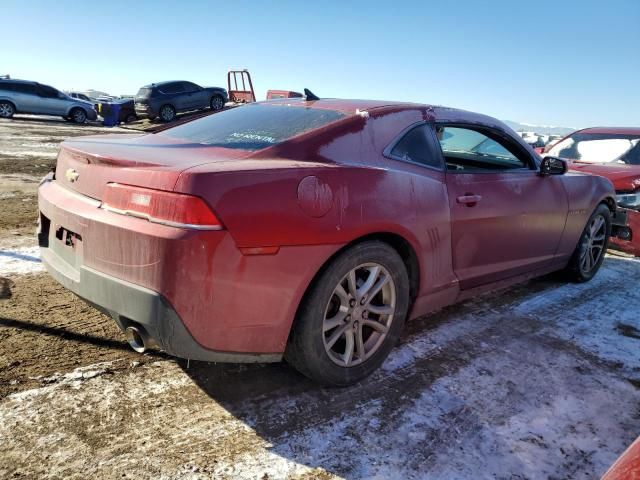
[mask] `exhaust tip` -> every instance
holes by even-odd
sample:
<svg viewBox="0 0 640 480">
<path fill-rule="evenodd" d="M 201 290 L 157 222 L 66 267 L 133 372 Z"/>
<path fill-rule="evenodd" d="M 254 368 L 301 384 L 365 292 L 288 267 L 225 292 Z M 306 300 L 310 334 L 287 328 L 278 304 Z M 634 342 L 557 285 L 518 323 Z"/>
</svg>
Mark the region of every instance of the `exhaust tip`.
<svg viewBox="0 0 640 480">
<path fill-rule="evenodd" d="M 132 326 L 126 327 L 125 333 L 126 339 L 129 344 L 133 350 L 139 353 L 144 353 L 146 349 L 144 339 L 141 333 L 138 328 Z"/>
</svg>

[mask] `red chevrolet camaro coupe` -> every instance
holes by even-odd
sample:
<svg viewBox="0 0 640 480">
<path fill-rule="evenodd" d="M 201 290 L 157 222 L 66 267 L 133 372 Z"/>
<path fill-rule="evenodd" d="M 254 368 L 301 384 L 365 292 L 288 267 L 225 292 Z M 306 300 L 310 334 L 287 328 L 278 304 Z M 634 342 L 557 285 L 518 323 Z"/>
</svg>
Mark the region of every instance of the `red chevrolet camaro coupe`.
<svg viewBox="0 0 640 480">
<path fill-rule="evenodd" d="M 41 256 L 49 272 L 63 285 L 114 318 L 136 351 L 155 345 L 175 356 L 208 361 L 249 362 L 287 361 L 307 376 L 327 385 L 346 385 L 360 380 L 381 365 L 400 335 L 405 321 L 489 289 L 560 269 L 577 282 L 591 279 L 602 263 L 616 207 L 612 183 L 601 176 L 568 173 L 565 161 L 550 157 L 541 160 L 509 127 L 487 116 L 449 108 L 375 101 L 309 100 L 302 98 L 249 104 L 151 134 L 110 135 L 70 139 L 62 144 L 54 179 L 43 183 L 39 190 Z"/>
</svg>

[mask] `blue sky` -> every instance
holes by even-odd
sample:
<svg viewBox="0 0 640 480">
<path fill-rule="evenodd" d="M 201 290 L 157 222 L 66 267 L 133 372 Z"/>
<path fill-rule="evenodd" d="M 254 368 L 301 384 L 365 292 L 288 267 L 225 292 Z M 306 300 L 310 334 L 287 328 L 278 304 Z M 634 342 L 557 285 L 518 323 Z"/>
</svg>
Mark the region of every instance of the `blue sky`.
<svg viewBox="0 0 640 480">
<path fill-rule="evenodd" d="M 640 126 L 640 0 L 577 1 L 544 0 L 518 1 L 354 1 L 318 2 L 304 1 L 240 2 L 186 1 L 72 1 L 0 0 L 3 34 L 0 43 L 0 74 L 8 73 L 17 78 L 37 80 L 62 89 L 96 89 L 115 94 L 133 94 L 142 84 L 171 79 L 185 79 L 209 86 L 226 84 L 226 71 L 232 68 L 249 68 L 259 100 L 269 88 L 299 90 L 307 87 L 322 97 L 391 99 L 448 105 L 486 113 L 500 118 L 543 125 L 571 126 L 608 125 Z"/>
</svg>

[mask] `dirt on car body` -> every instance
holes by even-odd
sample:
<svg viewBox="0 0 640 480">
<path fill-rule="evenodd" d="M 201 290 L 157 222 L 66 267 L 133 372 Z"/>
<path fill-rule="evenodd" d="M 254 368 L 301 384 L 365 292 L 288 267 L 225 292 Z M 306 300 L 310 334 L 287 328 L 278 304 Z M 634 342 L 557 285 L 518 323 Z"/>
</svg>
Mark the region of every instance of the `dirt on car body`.
<svg viewBox="0 0 640 480">
<path fill-rule="evenodd" d="M 600 476 L 640 431 L 640 348 L 638 315 L 640 292 L 629 279 L 640 274 L 640 261 L 609 255 L 597 277 L 589 283 L 569 285 L 552 276 L 470 300 L 409 323 L 400 342 L 380 370 L 355 386 L 339 389 L 321 388 L 296 372 L 285 363 L 264 365 L 213 364 L 174 359 L 154 350 L 142 356 L 130 350 L 114 322 L 68 292 L 43 272 L 35 252 L 36 179 L 55 159 L 54 137 L 94 132 L 82 126 L 17 120 L 0 123 L 0 144 L 13 148 L 16 170 L 0 161 L 0 178 L 16 196 L 0 197 L 3 214 L 0 226 L 0 478 L 147 478 L 152 479 L 321 478 L 591 478 Z M 20 156 L 13 142 L 21 134 L 41 137 L 49 156 Z"/>
</svg>

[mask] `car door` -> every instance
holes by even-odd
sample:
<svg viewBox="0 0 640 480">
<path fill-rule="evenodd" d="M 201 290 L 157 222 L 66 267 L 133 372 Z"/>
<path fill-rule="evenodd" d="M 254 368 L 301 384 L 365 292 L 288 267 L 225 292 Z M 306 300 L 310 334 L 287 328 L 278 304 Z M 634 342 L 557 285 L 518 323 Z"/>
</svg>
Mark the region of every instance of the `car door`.
<svg viewBox="0 0 640 480">
<path fill-rule="evenodd" d="M 38 109 L 40 101 L 40 97 L 36 94 L 36 86 L 32 83 L 28 83 L 16 82 L 14 85 L 16 105 L 17 111 L 24 113 L 38 113 Z"/>
<path fill-rule="evenodd" d="M 499 130 L 467 125 L 438 124 L 435 131 L 447 166 L 446 181 L 451 213 L 453 268 L 463 290 L 543 268 L 552 264 L 563 232 L 568 212 L 567 196 L 559 176 L 539 176 L 536 161 L 528 151 L 506 133 Z"/>
<path fill-rule="evenodd" d="M 185 93 L 185 104 L 188 109 L 197 109 L 204 108 L 208 106 L 208 102 L 204 98 L 204 90 L 197 85 L 191 82 L 183 82 L 183 86 Z"/>
<path fill-rule="evenodd" d="M 397 178 L 399 190 L 411 190 L 401 193 L 410 195 L 414 208 L 412 227 L 419 244 L 416 252 L 425 268 L 421 278 L 422 292 L 439 292 L 450 291 L 451 286 L 456 285 L 457 279 L 453 272 L 451 248 L 451 222 L 445 178 L 446 174 L 440 150 L 435 139 L 432 126 L 425 122 L 419 122 L 410 126 L 400 133 L 395 141 L 385 149 L 384 156 L 394 161 L 389 167 L 396 172 L 403 172 Z"/>
<path fill-rule="evenodd" d="M 40 97 L 38 110 L 36 113 L 51 115 L 56 115 L 65 116 L 67 113 L 67 107 L 69 106 L 69 102 L 63 94 L 54 88 L 46 85 L 37 84 L 36 89 L 37 95 Z"/>
<path fill-rule="evenodd" d="M 186 105 L 186 96 L 184 92 L 183 82 L 171 82 L 160 87 L 159 89 L 162 93 L 166 95 L 166 99 L 162 100 L 161 104 L 172 104 L 177 111 L 184 111 L 188 109 Z"/>
</svg>

